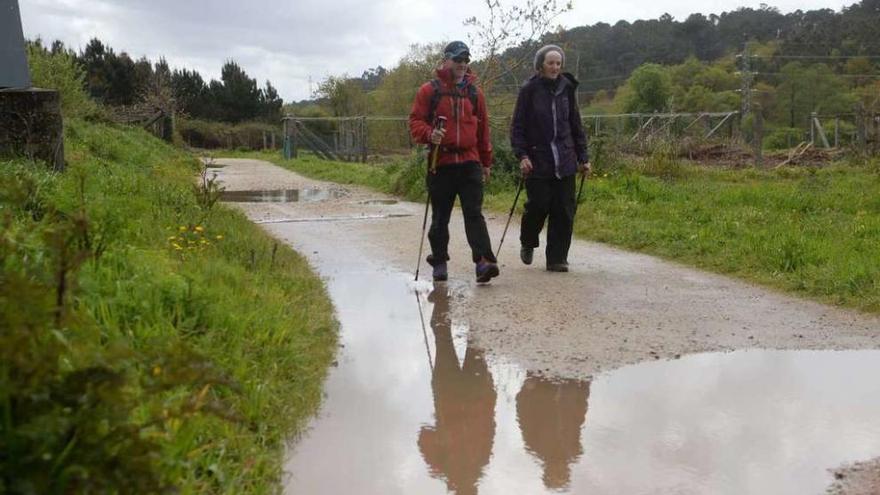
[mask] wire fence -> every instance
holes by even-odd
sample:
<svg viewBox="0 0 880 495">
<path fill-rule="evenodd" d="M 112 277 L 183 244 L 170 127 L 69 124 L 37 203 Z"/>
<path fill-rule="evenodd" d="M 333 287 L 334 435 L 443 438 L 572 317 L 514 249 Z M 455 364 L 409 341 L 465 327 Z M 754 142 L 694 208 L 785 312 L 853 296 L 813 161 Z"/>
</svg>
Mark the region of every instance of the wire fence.
<svg viewBox="0 0 880 495">
<path fill-rule="evenodd" d="M 420 145 L 413 141 L 410 134 L 407 117 L 377 117 L 373 116 L 343 117 L 303 117 L 287 116 L 283 119 L 284 151 L 286 157 L 296 157 L 300 151 L 306 150 L 322 158 L 346 161 L 366 161 L 369 155 L 407 154 Z M 582 120 L 587 134 L 591 136 L 604 136 L 616 142 L 629 151 L 640 152 L 649 147 L 659 140 L 701 142 L 730 145 L 739 140 L 739 111 L 726 112 L 672 113 L 633 113 L 602 115 L 583 115 Z M 508 147 L 511 116 L 490 117 L 490 127 L 493 141 L 497 147 Z"/>
</svg>

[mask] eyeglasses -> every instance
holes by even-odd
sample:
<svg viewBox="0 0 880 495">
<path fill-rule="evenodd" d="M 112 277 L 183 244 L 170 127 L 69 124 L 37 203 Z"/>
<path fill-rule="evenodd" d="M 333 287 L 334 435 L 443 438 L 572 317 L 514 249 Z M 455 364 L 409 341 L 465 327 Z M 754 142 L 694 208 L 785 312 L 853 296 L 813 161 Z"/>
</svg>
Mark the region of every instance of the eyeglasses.
<svg viewBox="0 0 880 495">
<path fill-rule="evenodd" d="M 452 61 L 456 63 L 467 63 L 471 62 L 469 56 L 457 56 L 459 57 L 454 57 L 453 56 Z"/>
</svg>

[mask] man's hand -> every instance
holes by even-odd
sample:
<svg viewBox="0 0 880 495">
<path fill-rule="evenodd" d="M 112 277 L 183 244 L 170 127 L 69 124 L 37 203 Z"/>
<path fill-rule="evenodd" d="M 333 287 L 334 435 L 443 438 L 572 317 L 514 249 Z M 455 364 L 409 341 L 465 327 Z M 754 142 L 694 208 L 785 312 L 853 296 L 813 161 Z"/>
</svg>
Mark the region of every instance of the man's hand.
<svg viewBox="0 0 880 495">
<path fill-rule="evenodd" d="M 521 172 L 523 176 L 527 176 L 533 171 L 533 166 L 529 158 L 527 156 L 522 158 L 520 162 L 520 166 Z"/>
<path fill-rule="evenodd" d="M 435 145 L 439 145 L 442 141 L 442 140 L 445 135 L 445 129 L 441 128 L 435 128 L 432 132 L 430 139 L 431 143 Z"/>
<path fill-rule="evenodd" d="M 585 177 L 589 175 L 590 174 L 592 169 L 591 164 L 588 160 L 588 162 L 583 163 L 578 166 L 578 169 L 581 175 Z"/>
<path fill-rule="evenodd" d="M 486 183 L 489 181 L 491 173 L 491 169 L 488 167 L 482 167 L 482 174 L 483 182 Z"/>
</svg>

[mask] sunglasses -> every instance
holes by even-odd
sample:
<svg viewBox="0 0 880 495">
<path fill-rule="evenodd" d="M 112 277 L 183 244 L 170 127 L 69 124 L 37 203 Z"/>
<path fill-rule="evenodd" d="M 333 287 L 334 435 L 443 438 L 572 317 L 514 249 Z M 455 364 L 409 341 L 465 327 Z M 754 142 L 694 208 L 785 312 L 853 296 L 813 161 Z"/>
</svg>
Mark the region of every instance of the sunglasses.
<svg viewBox="0 0 880 495">
<path fill-rule="evenodd" d="M 458 56 L 452 58 L 452 61 L 456 63 L 469 63 L 470 61 L 470 57 L 468 56 Z"/>
</svg>

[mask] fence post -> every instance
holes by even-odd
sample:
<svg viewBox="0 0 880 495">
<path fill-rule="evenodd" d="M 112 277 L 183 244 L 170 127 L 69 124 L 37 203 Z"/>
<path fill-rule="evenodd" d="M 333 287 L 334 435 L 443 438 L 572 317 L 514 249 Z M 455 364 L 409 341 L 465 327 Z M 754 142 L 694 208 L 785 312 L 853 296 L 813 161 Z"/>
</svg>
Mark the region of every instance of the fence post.
<svg viewBox="0 0 880 495">
<path fill-rule="evenodd" d="M 298 134 L 299 130 L 296 124 L 296 120 L 292 121 L 291 146 L 291 158 L 298 158 L 299 137 Z"/>
<path fill-rule="evenodd" d="M 368 147 L 368 133 L 367 120 L 366 116 L 361 116 L 361 160 L 362 164 L 367 162 Z"/>
<path fill-rule="evenodd" d="M 751 113 L 754 115 L 754 132 L 753 141 L 755 161 L 755 166 L 760 169 L 763 165 L 763 148 L 762 150 L 763 142 L 763 116 L 762 111 L 758 110 Z"/>
<path fill-rule="evenodd" d="M 857 144 L 858 150 L 862 153 L 866 152 L 867 137 L 866 133 L 865 114 L 865 109 L 862 103 L 858 103 L 856 107 Z"/>
<path fill-rule="evenodd" d="M 834 142 L 834 148 L 838 148 L 839 146 L 839 130 L 840 118 L 838 115 L 835 119 L 835 123 Z"/>
</svg>

